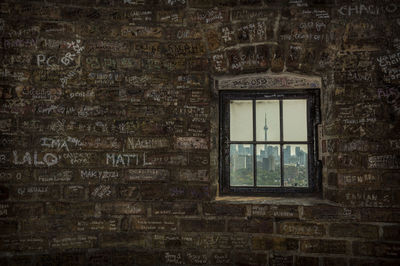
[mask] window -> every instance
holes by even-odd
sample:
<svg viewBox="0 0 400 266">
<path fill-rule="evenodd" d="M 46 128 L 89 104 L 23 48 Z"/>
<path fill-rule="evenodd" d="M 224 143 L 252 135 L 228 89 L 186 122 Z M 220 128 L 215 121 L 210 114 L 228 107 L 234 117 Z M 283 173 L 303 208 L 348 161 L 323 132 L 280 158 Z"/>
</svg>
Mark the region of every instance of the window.
<svg viewBox="0 0 400 266">
<path fill-rule="evenodd" d="M 320 188 L 320 169 L 317 154 L 317 123 L 319 123 L 319 89 L 299 90 L 294 90 L 232 91 L 220 91 L 220 194 L 233 194 L 256 195 L 260 193 L 282 193 L 286 194 L 311 193 L 318 192 Z"/>
</svg>

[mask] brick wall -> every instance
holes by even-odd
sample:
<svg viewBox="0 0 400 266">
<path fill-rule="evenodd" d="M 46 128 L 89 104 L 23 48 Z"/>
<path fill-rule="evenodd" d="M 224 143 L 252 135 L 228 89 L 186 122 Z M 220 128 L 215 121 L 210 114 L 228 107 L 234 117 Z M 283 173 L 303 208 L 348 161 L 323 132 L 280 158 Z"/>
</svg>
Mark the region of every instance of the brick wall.
<svg viewBox="0 0 400 266">
<path fill-rule="evenodd" d="M 399 88 L 400 44 L 400 4 L 394 1 L 296 0 L 224 0 L 216 1 L 194 0 L 65 0 L 29 1 L 5 0 L 0 3 L 1 64 L 0 99 L 0 265 L 347 265 L 398 265 L 400 256 L 400 92 Z M 216 200 L 218 175 L 216 121 L 212 119 L 218 107 L 212 80 L 225 75 L 238 75 L 257 72 L 290 73 L 321 77 L 323 199 L 278 200 L 274 199 L 235 199 Z"/>
</svg>

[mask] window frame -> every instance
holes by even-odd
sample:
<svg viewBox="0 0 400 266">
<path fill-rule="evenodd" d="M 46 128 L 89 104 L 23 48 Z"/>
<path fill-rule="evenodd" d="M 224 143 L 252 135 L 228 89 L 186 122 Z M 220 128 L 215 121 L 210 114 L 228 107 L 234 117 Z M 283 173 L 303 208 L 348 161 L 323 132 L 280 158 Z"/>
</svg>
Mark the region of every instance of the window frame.
<svg viewBox="0 0 400 266">
<path fill-rule="evenodd" d="M 314 196 L 320 193 L 322 181 L 322 171 L 321 163 L 318 159 L 318 125 L 320 122 L 320 89 L 286 89 L 282 90 L 272 89 L 266 89 L 264 90 L 219 90 L 219 105 L 220 107 L 219 116 L 219 189 L 220 195 L 225 195 L 258 196 L 262 195 L 303 196 Z M 230 187 L 230 144 L 236 144 L 240 143 L 258 145 L 279 145 L 281 166 L 281 187 L 234 186 Z M 282 170 L 284 167 L 282 150 L 284 144 L 304 144 L 308 145 L 308 187 L 287 187 L 283 186 L 283 174 Z M 283 126 L 282 101 L 288 99 L 307 99 L 307 141 L 283 141 L 282 124 Z M 256 127 L 255 118 L 255 101 L 263 99 L 274 100 L 279 100 L 280 112 L 280 134 L 281 136 L 279 141 L 257 141 L 255 137 L 254 131 Z M 253 128 L 253 141 L 229 141 L 230 113 L 230 100 L 253 100 L 252 108 Z M 253 150 L 253 167 L 254 180 L 256 180 L 257 162 L 256 149 L 254 145 Z"/>
</svg>

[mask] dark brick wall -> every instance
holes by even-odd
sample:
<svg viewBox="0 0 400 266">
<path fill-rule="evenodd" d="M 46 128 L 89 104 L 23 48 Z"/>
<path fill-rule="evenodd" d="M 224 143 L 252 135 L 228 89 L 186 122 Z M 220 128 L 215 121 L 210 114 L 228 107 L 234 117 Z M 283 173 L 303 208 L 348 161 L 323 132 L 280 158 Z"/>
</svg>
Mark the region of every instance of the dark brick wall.
<svg viewBox="0 0 400 266">
<path fill-rule="evenodd" d="M 396 1 L 296 0 L 89 0 L 62 0 L 32 1 L 5 0 L 0 3 L 1 65 L 0 78 L 0 265 L 358 265 L 398 265 L 400 256 L 400 38 L 400 4 Z M 323 193 L 322 200 L 279 202 L 273 199 L 244 201 L 214 201 L 217 191 L 217 138 L 215 116 L 218 102 L 212 84 L 215 77 L 259 72 L 292 73 L 321 77 Z"/>
</svg>

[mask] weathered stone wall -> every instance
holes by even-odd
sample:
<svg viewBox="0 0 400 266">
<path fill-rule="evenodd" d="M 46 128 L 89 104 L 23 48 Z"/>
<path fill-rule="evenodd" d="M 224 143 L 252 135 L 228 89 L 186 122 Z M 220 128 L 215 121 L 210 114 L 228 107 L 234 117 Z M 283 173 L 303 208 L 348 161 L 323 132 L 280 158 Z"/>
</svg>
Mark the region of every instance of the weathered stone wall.
<svg viewBox="0 0 400 266">
<path fill-rule="evenodd" d="M 400 173 L 400 5 L 397 1 L 293 0 L 78 0 L 15 1 L 5 0 L 0 3 L 1 64 L 0 99 L 0 265 L 7 265 L 347 265 L 398 265 L 400 254 Z M 323 192 L 321 200 L 216 200 L 218 175 L 216 150 L 218 137 L 213 117 L 218 108 L 213 79 L 225 75 L 234 76 L 256 72 L 291 73 L 321 77 Z"/>
</svg>

